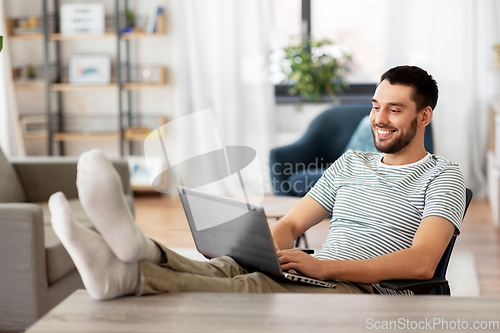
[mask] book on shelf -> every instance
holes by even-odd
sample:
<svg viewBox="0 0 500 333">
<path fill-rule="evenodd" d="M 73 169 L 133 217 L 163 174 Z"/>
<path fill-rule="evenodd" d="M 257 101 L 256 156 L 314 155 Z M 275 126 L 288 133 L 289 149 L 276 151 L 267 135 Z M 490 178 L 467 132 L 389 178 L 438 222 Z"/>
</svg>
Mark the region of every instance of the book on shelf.
<svg viewBox="0 0 500 333">
<path fill-rule="evenodd" d="M 146 33 L 162 33 L 164 30 L 163 9 L 163 8 L 157 5 L 153 5 L 151 8 L 150 13 L 148 20 L 146 29 Z"/>
<path fill-rule="evenodd" d="M 163 13 L 163 8 L 161 7 L 158 8 L 156 23 L 155 28 L 155 33 L 164 33 L 165 27 L 165 23 Z"/>
<path fill-rule="evenodd" d="M 6 23 L 7 35 L 12 36 L 18 36 L 27 35 L 40 34 L 44 32 L 43 28 L 40 24 L 38 16 L 28 16 L 30 17 L 18 18 L 7 18 Z"/>
</svg>

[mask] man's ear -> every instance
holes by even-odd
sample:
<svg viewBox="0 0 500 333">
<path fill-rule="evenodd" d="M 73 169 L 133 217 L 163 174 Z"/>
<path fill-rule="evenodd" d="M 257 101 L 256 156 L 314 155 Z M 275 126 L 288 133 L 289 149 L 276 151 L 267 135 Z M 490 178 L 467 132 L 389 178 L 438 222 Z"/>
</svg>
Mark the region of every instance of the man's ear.
<svg viewBox="0 0 500 333">
<path fill-rule="evenodd" d="M 425 127 L 431 122 L 433 114 L 433 111 L 431 107 L 429 106 L 427 106 L 419 112 L 419 127 Z"/>
</svg>

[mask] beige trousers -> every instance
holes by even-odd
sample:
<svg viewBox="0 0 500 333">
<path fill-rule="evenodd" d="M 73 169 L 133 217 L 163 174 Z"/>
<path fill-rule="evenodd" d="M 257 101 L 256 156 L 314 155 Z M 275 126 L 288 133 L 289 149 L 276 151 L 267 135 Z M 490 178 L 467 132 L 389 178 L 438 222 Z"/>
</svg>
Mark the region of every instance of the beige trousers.
<svg viewBox="0 0 500 333">
<path fill-rule="evenodd" d="M 340 281 L 335 281 L 337 288 L 327 288 L 301 283 L 288 282 L 280 279 L 273 279 L 260 272 L 248 272 L 229 257 L 222 257 L 213 259 L 207 262 L 202 262 L 188 259 L 164 247 L 160 246 L 166 257 L 166 263 L 156 264 L 145 261 L 139 262 L 140 284 L 140 290 L 137 295 L 155 294 L 169 292 L 229 292 L 252 293 L 287 293 L 291 292 L 298 293 L 373 293 L 372 286 L 368 284 L 355 283 Z"/>
</svg>

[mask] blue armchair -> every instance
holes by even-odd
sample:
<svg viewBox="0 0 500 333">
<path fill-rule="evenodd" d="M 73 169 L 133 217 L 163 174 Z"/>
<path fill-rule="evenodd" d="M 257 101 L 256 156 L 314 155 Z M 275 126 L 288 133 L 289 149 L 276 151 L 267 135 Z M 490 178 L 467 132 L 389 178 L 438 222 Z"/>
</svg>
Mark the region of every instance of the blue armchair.
<svg viewBox="0 0 500 333">
<path fill-rule="evenodd" d="M 288 196 L 304 196 L 322 175 L 325 169 L 347 150 L 353 148 L 351 138 L 354 132 L 368 131 L 360 128 L 364 123 L 360 123 L 364 117 L 368 115 L 371 109 L 371 104 L 365 104 L 343 105 L 330 108 L 320 114 L 312 121 L 304 135 L 295 143 L 285 146 L 272 149 L 270 153 L 270 172 L 272 188 L 275 195 Z M 434 150 L 431 125 L 429 124 L 425 134 L 425 147 L 428 152 L 433 153 Z M 373 145 L 373 139 L 368 138 L 369 144 Z"/>
</svg>

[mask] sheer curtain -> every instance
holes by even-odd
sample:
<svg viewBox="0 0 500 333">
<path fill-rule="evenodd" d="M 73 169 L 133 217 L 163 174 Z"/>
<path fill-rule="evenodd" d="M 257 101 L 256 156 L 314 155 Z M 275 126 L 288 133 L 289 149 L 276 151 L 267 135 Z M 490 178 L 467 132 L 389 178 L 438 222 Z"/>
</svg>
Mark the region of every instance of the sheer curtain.
<svg viewBox="0 0 500 333">
<path fill-rule="evenodd" d="M 202 110 L 212 108 L 223 145 L 246 145 L 255 149 L 260 159 L 267 158 L 272 133 L 274 100 L 273 90 L 267 77 L 266 60 L 269 52 L 268 46 L 272 4 L 266 0 L 244 1 L 222 0 L 187 0 L 171 2 L 172 35 L 172 62 L 173 112 L 175 117 Z"/>
<path fill-rule="evenodd" d="M 4 45 L 3 50 L 0 54 L 0 146 L 5 155 L 10 157 L 19 156 L 25 156 L 25 151 L 22 136 L 20 129 L 19 117 L 16 98 L 13 83 L 11 68 L 9 40 L 6 32 L 4 3 L 0 3 L 0 33 L 4 38 Z"/>
<path fill-rule="evenodd" d="M 471 0 L 408 0 L 404 1 L 390 0 L 391 9 L 388 33 L 387 68 L 403 64 L 417 65 L 427 70 L 437 80 L 440 90 L 440 95 L 433 119 L 433 125 L 436 153 L 459 164 L 468 185 L 473 191 L 476 198 L 484 197 L 486 193 L 485 169 L 486 159 L 488 108 L 495 93 L 495 70 L 492 63 L 494 58 L 492 47 L 496 42 L 494 0 L 475 1 Z"/>
</svg>

